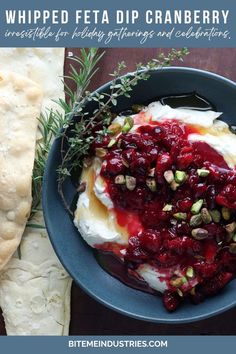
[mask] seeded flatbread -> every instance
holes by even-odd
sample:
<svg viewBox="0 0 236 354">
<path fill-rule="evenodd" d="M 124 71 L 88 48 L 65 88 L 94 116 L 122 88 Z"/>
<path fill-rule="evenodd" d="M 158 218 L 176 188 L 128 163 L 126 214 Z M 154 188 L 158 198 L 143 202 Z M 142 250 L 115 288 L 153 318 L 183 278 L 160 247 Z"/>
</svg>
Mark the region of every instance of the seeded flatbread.
<svg viewBox="0 0 236 354">
<path fill-rule="evenodd" d="M 25 77 L 15 73 L 1 70 L 0 73 L 0 270 L 7 263 L 19 245 L 27 220 L 30 211 L 31 203 L 31 181 L 35 152 L 36 133 L 38 122 L 37 118 L 40 113 L 42 98 L 42 91 L 36 83 Z"/>
</svg>

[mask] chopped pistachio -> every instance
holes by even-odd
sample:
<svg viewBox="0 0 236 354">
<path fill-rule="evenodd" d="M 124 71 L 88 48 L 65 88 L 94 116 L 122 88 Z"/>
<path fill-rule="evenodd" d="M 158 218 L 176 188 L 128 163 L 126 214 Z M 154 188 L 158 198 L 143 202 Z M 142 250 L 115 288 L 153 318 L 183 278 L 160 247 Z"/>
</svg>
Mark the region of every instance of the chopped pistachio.
<svg viewBox="0 0 236 354">
<path fill-rule="evenodd" d="M 149 170 L 148 176 L 150 177 L 154 177 L 155 175 L 155 168 L 153 168 Z"/>
<path fill-rule="evenodd" d="M 183 293 L 178 287 L 176 291 L 177 293 L 180 297 L 183 297 Z"/>
<path fill-rule="evenodd" d="M 122 128 L 120 124 L 118 123 L 112 123 L 108 128 L 108 133 L 112 135 L 113 135 L 117 134 L 121 132 L 121 128 Z"/>
<path fill-rule="evenodd" d="M 236 254 L 236 243 L 231 243 L 229 246 L 229 252 L 233 254 Z"/>
<path fill-rule="evenodd" d="M 108 145 L 106 146 L 109 148 L 113 146 L 114 144 L 115 146 L 116 140 L 117 139 L 111 139 Z"/>
<path fill-rule="evenodd" d="M 190 292 L 190 293 L 193 297 L 194 295 L 195 297 L 196 291 L 195 287 L 193 287 Z"/>
<path fill-rule="evenodd" d="M 208 231 L 202 228 L 195 228 L 197 229 L 193 229 L 191 233 L 193 238 L 197 240 L 202 240 L 207 238 L 208 236 Z"/>
<path fill-rule="evenodd" d="M 174 191 L 178 190 L 176 189 L 181 185 L 177 183 L 176 183 L 174 179 L 170 184 L 170 188 Z"/>
<path fill-rule="evenodd" d="M 210 171 L 204 168 L 200 168 L 202 169 L 197 169 L 197 173 L 199 177 L 207 177 L 209 175 Z"/>
<path fill-rule="evenodd" d="M 123 158 L 122 159 L 122 164 L 126 167 L 128 168 L 129 166 L 128 162 Z"/>
<path fill-rule="evenodd" d="M 120 139 L 118 139 L 117 146 L 119 149 L 121 146 L 122 140 Z"/>
<path fill-rule="evenodd" d="M 236 242 L 236 234 L 234 234 L 232 238 L 233 241 Z"/>
<path fill-rule="evenodd" d="M 135 113 L 139 113 L 144 107 L 144 106 L 139 104 L 136 104 L 132 105 L 131 109 L 132 107 L 132 109 Z"/>
<path fill-rule="evenodd" d="M 128 133 L 129 132 L 131 128 L 129 124 L 127 122 L 122 128 L 122 133 Z"/>
<path fill-rule="evenodd" d="M 163 207 L 162 211 L 166 211 L 167 212 L 172 210 L 173 206 L 174 205 L 169 204 L 167 204 Z"/>
<path fill-rule="evenodd" d="M 175 173 L 175 178 L 174 176 L 176 183 L 178 183 L 180 184 L 186 181 L 187 176 L 186 172 L 178 170 Z"/>
<path fill-rule="evenodd" d="M 212 217 L 207 208 L 202 208 L 201 212 L 201 216 L 203 221 L 205 224 L 209 224 L 212 220 Z"/>
<path fill-rule="evenodd" d="M 123 175 L 117 175 L 115 178 L 115 184 L 121 184 L 119 185 L 125 184 L 126 180 L 125 181 L 125 176 Z"/>
<path fill-rule="evenodd" d="M 124 121 L 124 126 L 122 128 L 122 133 L 126 133 L 130 131 L 134 124 L 133 118 L 131 117 L 126 117 Z"/>
<path fill-rule="evenodd" d="M 155 192 L 157 190 L 157 186 L 156 182 L 154 178 L 147 178 L 146 180 L 146 184 L 149 189 L 153 192 Z"/>
<path fill-rule="evenodd" d="M 95 150 L 95 154 L 96 156 L 101 158 L 106 156 L 107 152 L 107 150 L 103 148 L 96 148 Z"/>
<path fill-rule="evenodd" d="M 177 277 L 179 278 L 172 279 L 170 280 L 170 284 L 175 287 L 180 287 L 187 282 L 187 281 L 186 277 Z"/>
<path fill-rule="evenodd" d="M 225 227 L 226 231 L 230 234 L 234 233 L 234 232 L 236 229 L 236 222 L 232 222 L 232 223 L 226 225 Z"/>
<path fill-rule="evenodd" d="M 221 218 L 221 214 L 218 210 L 214 209 L 212 210 L 209 211 L 209 212 L 212 218 L 215 223 L 219 223 Z"/>
<path fill-rule="evenodd" d="M 222 207 L 222 215 L 224 219 L 224 220 L 228 221 L 229 220 L 231 216 L 231 212 L 230 209 L 229 209 L 226 207 Z"/>
<path fill-rule="evenodd" d="M 190 219 L 190 226 L 194 227 L 199 226 L 202 222 L 202 217 L 200 213 L 199 214 L 193 215 Z"/>
<path fill-rule="evenodd" d="M 131 191 L 135 189 L 136 185 L 136 178 L 131 176 L 125 176 L 126 185 L 127 189 Z"/>
<path fill-rule="evenodd" d="M 168 184 L 169 182 L 169 184 L 172 183 L 174 180 L 174 175 L 172 170 L 168 170 L 164 172 L 164 177 Z"/>
<path fill-rule="evenodd" d="M 132 117 L 131 116 L 127 116 L 124 121 L 126 125 L 127 122 L 130 126 L 132 128 L 134 124 L 134 121 Z"/>
<path fill-rule="evenodd" d="M 195 275 L 193 267 L 189 266 L 186 271 L 186 276 L 189 278 L 193 278 Z"/>
<path fill-rule="evenodd" d="M 186 220 L 187 218 L 187 213 L 179 212 L 174 214 L 173 213 L 173 217 L 177 220 Z"/>
<path fill-rule="evenodd" d="M 203 204 L 203 199 L 200 199 L 194 203 L 191 208 L 191 213 L 194 214 L 198 214 L 200 211 Z"/>
</svg>

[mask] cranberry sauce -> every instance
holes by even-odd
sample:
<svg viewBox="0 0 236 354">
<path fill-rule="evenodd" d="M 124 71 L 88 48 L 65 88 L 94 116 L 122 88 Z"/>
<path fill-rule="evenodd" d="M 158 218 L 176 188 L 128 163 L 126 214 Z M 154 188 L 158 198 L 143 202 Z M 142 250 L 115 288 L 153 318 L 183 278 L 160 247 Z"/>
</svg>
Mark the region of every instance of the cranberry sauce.
<svg viewBox="0 0 236 354">
<path fill-rule="evenodd" d="M 129 269 L 134 269 L 144 262 L 164 271 L 168 268 L 176 269 L 167 280 L 168 289 L 163 296 L 163 303 L 168 310 L 173 311 L 185 298 L 189 298 L 196 303 L 202 301 L 206 297 L 217 293 L 236 275 L 236 171 L 228 167 L 221 155 L 205 143 L 188 141 L 188 134 L 197 132 L 195 128 L 176 121 L 166 121 L 160 124 L 140 126 L 136 132 L 129 132 L 120 134 L 118 139 L 108 148 L 109 138 L 107 137 L 98 146 L 106 148 L 107 153 L 102 159 L 106 161 L 100 173 L 107 183 L 107 190 L 113 202 L 115 212 L 129 215 L 129 220 L 133 214 L 135 222 L 129 235 L 129 243 L 124 256 L 124 260 Z"/>
</svg>

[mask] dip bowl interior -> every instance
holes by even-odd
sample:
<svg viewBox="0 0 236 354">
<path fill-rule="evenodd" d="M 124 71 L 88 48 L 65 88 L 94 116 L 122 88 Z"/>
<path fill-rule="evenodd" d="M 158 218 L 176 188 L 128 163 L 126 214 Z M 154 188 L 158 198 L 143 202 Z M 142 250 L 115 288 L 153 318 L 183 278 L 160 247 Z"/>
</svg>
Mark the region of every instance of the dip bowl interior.
<svg viewBox="0 0 236 354">
<path fill-rule="evenodd" d="M 77 284 L 91 296 L 106 306 L 123 314 L 142 320 L 167 323 L 179 323 L 197 321 L 220 313 L 236 305 L 236 279 L 229 283 L 223 291 L 214 297 L 206 299 L 203 303 L 196 305 L 185 303 L 173 313 L 168 313 L 163 306 L 161 297 L 139 291 L 125 285 L 102 269 L 95 259 L 93 251 L 82 239 L 74 225 L 71 217 L 64 207 L 57 189 L 57 170 L 61 163 L 61 138 L 57 138 L 54 142 L 50 152 L 44 176 L 43 191 L 43 208 L 47 229 L 54 248 L 61 262 Z M 140 104 L 154 101 L 161 97 L 195 92 L 209 101 L 217 111 L 223 112 L 221 119 L 230 124 L 236 124 L 236 84 L 225 78 L 209 72 L 189 68 L 172 67 L 161 69 L 151 72 L 149 80 L 140 82 L 132 91 L 130 99 L 123 97 L 118 100 L 117 111 L 123 111 L 128 109 L 134 104 Z M 76 192 L 75 188 L 69 179 L 64 186 L 65 200 L 72 200 Z M 109 90 L 109 83 L 96 90 L 102 92 Z M 88 110 L 93 108 L 88 106 Z"/>
</svg>

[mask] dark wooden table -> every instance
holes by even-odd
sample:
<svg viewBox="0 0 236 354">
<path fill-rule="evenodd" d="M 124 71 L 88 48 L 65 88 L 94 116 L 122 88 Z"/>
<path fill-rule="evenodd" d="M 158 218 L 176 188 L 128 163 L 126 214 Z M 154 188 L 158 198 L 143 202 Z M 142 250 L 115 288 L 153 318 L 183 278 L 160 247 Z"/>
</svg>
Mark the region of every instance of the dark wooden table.
<svg viewBox="0 0 236 354">
<path fill-rule="evenodd" d="M 91 298 L 78 287 L 73 284 L 72 293 L 71 320 L 70 331 L 70 335 L 200 335 L 236 335 L 236 308 L 210 319 L 190 324 L 175 325 L 155 324 L 141 321 L 129 318 L 104 307 Z M 189 66 L 215 72 L 236 81 L 236 48 L 232 49 L 191 49 L 190 54 L 183 63 L 176 63 L 176 65 Z M 117 62 L 125 60 L 127 64 L 127 71 L 131 71 L 135 68 L 134 63 L 140 62 L 144 62 L 155 56 L 159 49 L 147 49 L 141 48 L 135 49 L 127 49 L 120 48 L 116 49 L 106 49 L 106 53 L 100 64 L 100 70 L 92 84 L 93 89 L 110 80 L 108 74 L 112 72 L 115 67 Z M 0 316 L 0 334 L 5 335 L 4 322 Z M 76 53 L 74 48 L 69 50 Z"/>
</svg>

